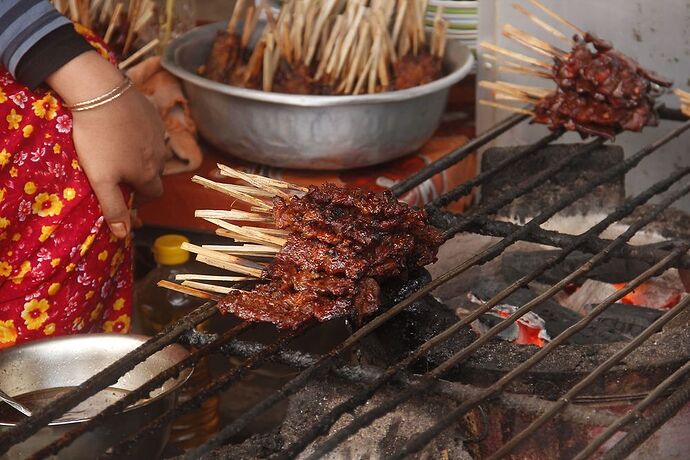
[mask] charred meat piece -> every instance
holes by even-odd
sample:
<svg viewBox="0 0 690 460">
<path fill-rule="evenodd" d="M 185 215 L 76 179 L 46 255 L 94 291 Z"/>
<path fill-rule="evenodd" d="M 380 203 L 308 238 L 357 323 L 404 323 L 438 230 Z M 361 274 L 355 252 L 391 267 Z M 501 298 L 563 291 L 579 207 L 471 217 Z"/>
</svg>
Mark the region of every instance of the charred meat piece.
<svg viewBox="0 0 690 460">
<path fill-rule="evenodd" d="M 395 91 L 414 87 L 429 83 L 441 77 L 442 75 L 442 61 L 426 52 L 416 56 L 412 55 L 408 55 L 398 60 L 395 66 L 394 72 L 395 76 L 394 87 Z"/>
<path fill-rule="evenodd" d="M 211 51 L 208 57 L 202 73 L 205 77 L 218 82 L 225 82 L 227 74 L 233 69 L 240 59 L 240 37 L 235 34 L 231 34 L 225 31 L 220 31 L 214 40 Z"/>
<path fill-rule="evenodd" d="M 647 70 L 642 68 L 632 59 L 613 49 L 611 44 L 588 33 L 583 39 L 578 38 L 572 50 L 564 60 L 556 59 L 553 69 L 553 78 L 558 87 L 556 92 L 540 100 L 536 107 L 533 122 L 546 124 L 553 130 L 562 128 L 578 132 L 584 137 L 595 135 L 611 138 L 621 131 L 640 131 L 646 126 L 654 126 L 657 122 L 657 115 L 654 109 L 655 90 L 652 83 L 667 88 L 673 83 Z"/>
<path fill-rule="evenodd" d="M 405 278 L 409 271 L 434 262 L 443 238 L 439 231 L 426 223 L 426 214 L 397 201 L 389 192 L 379 193 L 367 192 L 357 189 L 347 189 L 329 184 L 311 188 L 305 196 L 286 199 L 274 198 L 274 216 L 279 228 L 291 230 L 288 240 L 271 265 L 264 270 L 264 278 L 269 282 L 251 291 L 233 291 L 218 304 L 222 313 L 231 313 L 245 320 L 271 322 L 282 328 L 294 328 L 313 317 L 320 321 L 353 314 L 359 319 L 375 312 L 380 302 L 380 283 L 395 278 Z"/>
</svg>

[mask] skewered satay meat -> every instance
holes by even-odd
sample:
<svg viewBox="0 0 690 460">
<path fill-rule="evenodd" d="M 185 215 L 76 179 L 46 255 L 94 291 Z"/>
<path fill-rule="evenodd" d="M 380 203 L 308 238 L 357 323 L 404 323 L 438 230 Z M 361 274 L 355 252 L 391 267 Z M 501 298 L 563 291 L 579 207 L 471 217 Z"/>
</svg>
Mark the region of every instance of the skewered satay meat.
<svg viewBox="0 0 690 460">
<path fill-rule="evenodd" d="M 394 73 L 395 77 L 394 86 L 395 90 L 400 90 L 414 87 L 429 83 L 442 77 L 442 64 L 441 60 L 427 52 L 423 52 L 416 56 L 412 55 L 407 55 L 397 61 L 394 67 Z"/>
<path fill-rule="evenodd" d="M 404 278 L 410 270 L 435 262 L 438 248 L 443 241 L 441 232 L 426 223 L 425 211 L 412 209 L 404 203 L 400 203 L 388 192 L 378 194 L 357 189 L 345 189 L 330 184 L 318 187 L 311 187 L 305 196 L 286 199 L 274 198 L 274 215 L 277 227 L 291 231 L 288 241 L 262 275 L 268 282 L 251 291 L 232 291 L 218 304 L 221 312 L 234 314 L 245 320 L 271 322 L 282 328 L 294 328 L 313 317 L 320 321 L 352 314 L 361 319 L 377 310 L 380 300 L 380 283 L 395 278 Z"/>
<path fill-rule="evenodd" d="M 576 42 L 572 50 L 565 59 L 555 58 L 553 69 L 553 78 L 557 85 L 556 92 L 542 99 L 536 104 L 534 122 L 546 124 L 553 130 L 562 128 L 579 132 L 582 136 L 595 135 L 612 138 L 621 131 L 640 131 L 646 126 L 656 126 L 658 117 L 654 109 L 654 100 L 657 95 L 652 83 L 664 87 L 669 87 L 673 83 L 641 67 L 635 61 L 612 48 L 611 44 L 588 33 L 582 39 L 576 36 Z"/>
<path fill-rule="evenodd" d="M 240 60 L 240 38 L 238 35 L 229 33 L 226 31 L 220 31 L 214 40 L 211 51 L 203 68 L 201 74 L 212 80 L 224 83 L 228 77 L 228 73 L 233 71 L 236 65 Z"/>
</svg>

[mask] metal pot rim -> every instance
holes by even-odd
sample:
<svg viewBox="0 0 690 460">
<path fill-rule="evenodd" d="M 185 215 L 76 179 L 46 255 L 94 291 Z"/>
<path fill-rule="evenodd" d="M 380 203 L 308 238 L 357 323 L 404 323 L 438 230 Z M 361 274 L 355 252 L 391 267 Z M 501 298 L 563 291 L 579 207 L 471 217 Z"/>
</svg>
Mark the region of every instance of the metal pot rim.
<svg viewBox="0 0 690 460">
<path fill-rule="evenodd" d="M 8 350 L 21 350 L 44 344 L 50 340 L 52 344 L 57 341 L 82 341 L 92 339 L 96 336 L 107 336 L 110 338 L 129 340 L 133 340 L 140 344 L 145 342 L 151 337 L 135 334 L 102 333 L 98 334 L 88 334 L 70 335 L 36 340 L 15 346 Z M 154 397 L 139 401 L 127 407 L 118 413 L 124 413 L 144 407 L 157 401 L 162 398 L 169 396 L 170 393 L 176 390 L 188 380 L 194 369 L 188 368 L 181 371 L 177 377 L 178 381 L 167 390 Z M 78 419 L 65 421 L 53 421 L 47 424 L 47 426 L 62 426 L 87 422 L 94 417 Z M 12 427 L 17 425 L 17 423 L 5 422 L 0 419 L 0 427 Z M 181 345 L 173 344 L 171 345 L 176 346 L 184 350 Z"/>
<path fill-rule="evenodd" d="M 181 79 L 206 89 L 216 92 L 246 99 L 300 107 L 316 107 L 347 106 L 363 104 L 382 103 L 401 101 L 417 98 L 448 88 L 462 79 L 470 72 L 474 62 L 474 57 L 472 53 L 468 53 L 467 58 L 463 63 L 441 78 L 430 83 L 407 89 L 374 94 L 360 95 L 338 95 L 334 96 L 312 95 L 299 95 L 261 91 L 233 86 L 213 81 L 200 76 L 180 66 L 177 57 L 180 48 L 207 35 L 210 30 L 220 30 L 225 28 L 225 22 L 218 22 L 195 28 L 172 41 L 165 50 L 161 60 L 161 65 L 172 74 Z"/>
</svg>

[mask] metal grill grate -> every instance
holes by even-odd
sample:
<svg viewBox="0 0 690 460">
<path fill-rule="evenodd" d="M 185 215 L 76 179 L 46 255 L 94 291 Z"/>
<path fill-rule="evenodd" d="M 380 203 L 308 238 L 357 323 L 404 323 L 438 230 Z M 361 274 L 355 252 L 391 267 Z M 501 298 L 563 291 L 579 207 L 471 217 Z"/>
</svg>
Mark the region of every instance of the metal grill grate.
<svg viewBox="0 0 690 460">
<path fill-rule="evenodd" d="M 622 458 L 640 444 L 690 399 L 688 372 L 690 364 L 684 365 L 666 379 L 628 414 L 618 418 L 571 405 L 573 398 L 600 376 L 634 350 L 690 304 L 690 297 L 685 298 L 648 328 L 603 362 L 556 401 L 504 393 L 506 386 L 530 370 L 566 340 L 584 328 L 607 308 L 653 276 L 672 266 L 690 268 L 687 241 L 671 241 L 669 250 L 628 245 L 630 239 L 677 200 L 690 192 L 690 185 L 683 183 L 668 192 L 690 173 L 690 168 L 680 169 L 622 205 L 584 233 L 574 236 L 541 229 L 540 225 L 599 186 L 625 174 L 658 149 L 690 128 L 690 121 L 683 121 L 659 139 L 619 164 L 593 177 L 586 186 L 572 190 L 523 226 L 492 220 L 490 216 L 515 199 L 535 189 L 577 158 L 600 147 L 604 142 L 601 138 L 582 145 L 571 154 L 490 202 L 482 204 L 461 216 L 444 211 L 442 207 L 459 198 L 520 159 L 528 157 L 560 137 L 560 132 L 551 134 L 457 188 L 438 198 L 427 207 L 431 222 L 443 230 L 448 238 L 463 231 L 503 238 L 498 243 L 466 260 L 434 280 L 416 279 L 404 286 L 394 303 L 323 357 L 287 351 L 285 345 L 315 325 L 310 323 L 295 331 L 284 333 L 274 342 L 266 346 L 240 341 L 238 336 L 253 326 L 244 322 L 217 336 L 194 332 L 194 326 L 216 315 L 214 302 L 210 302 L 168 327 L 137 349 L 11 429 L 0 434 L 0 453 L 5 452 L 87 398 L 117 381 L 119 377 L 155 352 L 176 341 L 192 342 L 197 348 L 188 358 L 154 378 L 105 410 L 93 419 L 36 453 L 32 458 L 44 458 L 62 449 L 79 436 L 102 423 L 107 417 L 144 397 L 183 369 L 214 353 L 245 357 L 243 364 L 212 380 L 191 399 L 148 423 L 136 436 L 101 454 L 102 458 L 121 458 L 138 439 L 149 435 L 156 428 L 192 409 L 203 400 L 235 383 L 250 370 L 270 360 L 280 361 L 302 371 L 277 391 L 226 426 L 209 442 L 185 454 L 185 458 L 196 458 L 224 444 L 257 416 L 325 372 L 331 372 L 348 380 L 366 383 L 365 388 L 321 417 L 295 442 L 276 457 L 292 458 L 331 428 L 341 415 L 363 405 L 387 383 L 397 382 L 405 387 L 401 392 L 368 410 L 324 440 L 309 458 L 315 459 L 332 450 L 344 440 L 411 397 L 423 391 L 434 391 L 448 396 L 460 404 L 427 430 L 419 433 L 396 452 L 393 458 L 401 458 L 418 451 L 451 424 L 483 402 L 495 399 L 534 415 L 534 422 L 504 445 L 492 458 L 499 458 L 507 455 L 541 426 L 555 417 L 593 421 L 608 428 L 576 458 L 586 458 L 611 437 L 639 418 L 643 411 L 678 387 L 644 422 L 636 425 L 607 453 L 605 458 Z M 426 342 L 401 361 L 386 369 L 367 368 L 344 365 L 340 357 L 366 336 L 441 285 L 473 267 L 494 259 L 519 240 L 542 243 L 561 248 L 561 252 L 487 301 L 482 306 Z M 598 305 L 587 315 L 525 361 L 486 388 L 439 381 L 445 372 L 465 360 L 520 317 L 557 293 L 570 282 L 614 256 L 633 257 L 648 263 L 649 268 Z M 511 294 L 563 260 L 576 249 L 592 253 L 589 261 L 435 368 L 420 377 L 411 375 L 406 371 L 410 364 L 478 318 Z M 455 163 L 524 120 L 527 116 L 517 115 L 508 118 L 466 145 L 395 186 L 393 190 L 398 196 Z M 653 210 L 637 220 L 615 240 L 603 240 L 597 236 L 611 224 L 627 216 L 657 195 L 663 195 L 661 202 Z"/>
</svg>

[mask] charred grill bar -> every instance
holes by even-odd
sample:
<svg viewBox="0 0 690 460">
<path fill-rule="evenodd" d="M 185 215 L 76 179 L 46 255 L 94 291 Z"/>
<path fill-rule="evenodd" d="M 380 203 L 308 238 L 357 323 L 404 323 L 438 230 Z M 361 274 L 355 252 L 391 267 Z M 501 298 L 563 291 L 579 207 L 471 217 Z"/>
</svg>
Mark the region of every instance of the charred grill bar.
<svg viewBox="0 0 690 460">
<path fill-rule="evenodd" d="M 284 457 L 298 453 L 320 434 L 326 432 L 342 414 L 364 403 L 389 381 L 402 382 L 408 387 L 394 398 L 368 411 L 322 443 L 314 455 L 327 452 L 340 442 L 415 393 L 430 388 L 443 392 L 447 382 L 437 381 L 448 369 L 463 361 L 534 306 L 556 294 L 566 283 L 614 255 L 643 257 L 650 268 L 595 308 L 591 313 L 489 388 L 468 387 L 459 392 L 461 404 L 429 430 L 421 433 L 395 455 L 401 457 L 417 450 L 465 412 L 492 398 L 510 398 L 514 395 L 502 394 L 506 385 L 530 369 L 561 343 L 584 327 L 614 302 L 661 270 L 673 266 L 689 267 L 686 242 L 675 243 L 670 251 L 628 246 L 629 239 L 690 189 L 685 186 L 669 193 L 655 211 L 641 218 L 616 240 L 602 240 L 596 236 L 610 224 L 628 215 L 651 198 L 665 192 L 690 172 L 687 168 L 676 172 L 626 203 L 582 235 L 572 236 L 541 229 L 539 225 L 601 184 L 623 175 L 660 147 L 690 128 L 690 122 L 685 121 L 660 139 L 613 168 L 596 176 L 586 186 L 571 192 L 523 226 L 494 221 L 490 216 L 514 199 L 548 181 L 553 173 L 569 164 L 576 157 L 597 148 L 604 142 L 599 139 L 583 145 L 551 167 L 505 193 L 497 200 L 477 207 L 469 214 L 457 217 L 438 208 L 466 194 L 498 172 L 557 139 L 561 133 L 554 133 L 520 151 L 517 158 L 508 160 L 438 199 L 428 209 L 432 222 L 446 231 L 447 238 L 461 231 L 500 236 L 503 240 L 421 287 L 402 289 L 405 298 L 366 324 L 326 355 L 292 364 L 304 370 L 281 389 L 226 427 L 210 442 L 186 455 L 191 458 L 221 446 L 255 416 L 296 391 L 327 370 L 340 375 L 343 368 L 339 357 L 366 336 L 437 287 L 470 268 L 493 259 L 518 240 L 535 241 L 563 248 L 561 253 L 484 303 L 482 307 L 425 343 L 405 359 L 387 369 L 357 378 L 369 383 L 365 389 L 318 420 L 309 432 L 286 449 Z M 162 373 L 109 408 L 78 430 L 38 452 L 33 458 L 44 458 L 66 446 L 79 435 L 95 427 L 112 413 L 141 398 L 184 368 L 213 353 L 237 353 L 247 358 L 243 364 L 209 383 L 194 398 L 151 422 L 138 436 L 146 436 L 148 430 L 187 411 L 204 399 L 237 381 L 249 370 L 269 360 L 285 358 L 284 346 L 313 324 L 284 335 L 271 345 L 239 350 L 237 338 L 252 326 L 243 323 L 217 337 L 211 338 L 179 365 Z M 446 361 L 420 378 L 410 378 L 405 370 L 413 361 L 444 341 L 509 295 L 561 261 L 576 248 L 595 254 L 590 261 L 549 290 L 523 306 L 515 313 Z M 156 351 L 188 334 L 192 328 L 215 314 L 215 303 L 209 303 L 169 327 L 142 346 L 12 429 L 0 435 L 0 453 L 25 439 L 81 401 L 112 384 L 123 374 Z M 639 405 L 647 408 L 674 384 L 682 384 L 668 401 L 669 407 L 660 406 L 660 415 L 651 414 L 648 423 L 637 427 L 608 453 L 614 459 L 636 447 L 690 397 L 684 381 L 688 377 L 684 370 L 663 383 Z M 399 195 L 448 167 L 524 120 L 527 116 L 512 116 L 457 151 L 396 186 L 393 191 Z M 546 413 L 496 454 L 506 454 L 537 429 L 539 424 L 559 415 L 562 410 L 573 411 L 570 398 L 591 382 L 583 380 L 557 402 L 544 401 Z M 617 353 L 597 367 L 597 376 L 636 348 L 664 324 L 686 308 L 690 300 L 684 299 Z M 607 427 L 625 427 L 633 415 L 618 421 L 604 416 Z M 107 456 L 115 457 L 127 451 L 132 441 L 115 447 Z M 604 438 L 595 441 L 588 450 L 593 451 Z"/>
</svg>

